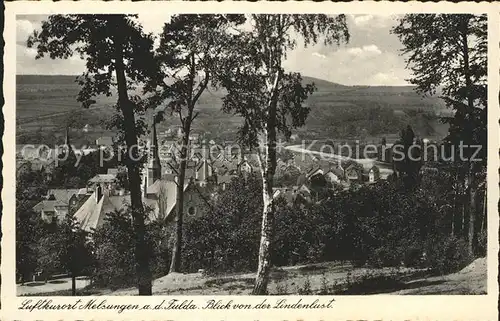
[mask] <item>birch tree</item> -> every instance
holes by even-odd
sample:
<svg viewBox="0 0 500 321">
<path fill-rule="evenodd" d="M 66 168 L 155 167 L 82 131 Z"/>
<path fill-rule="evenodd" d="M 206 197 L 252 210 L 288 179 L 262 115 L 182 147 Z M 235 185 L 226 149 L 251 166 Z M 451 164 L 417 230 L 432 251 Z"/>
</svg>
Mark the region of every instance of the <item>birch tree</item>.
<svg viewBox="0 0 500 321">
<path fill-rule="evenodd" d="M 391 30 L 399 37 L 403 45 L 402 53 L 407 57 L 407 63 L 413 73 L 410 82 L 417 86 L 417 91 L 426 94 L 435 94 L 439 91 L 439 95 L 454 112 L 454 116 L 442 119 L 451 126 L 444 142 L 452 148 L 453 163 L 460 164 L 463 170 L 460 176 L 466 187 L 466 198 L 468 217 L 468 250 L 472 255 L 474 251 L 475 227 L 475 219 L 477 212 L 477 189 L 482 184 L 481 173 L 486 167 L 487 145 L 487 16 L 466 14 L 410 14 L 400 18 L 398 25 Z"/>
<path fill-rule="evenodd" d="M 156 76 L 149 81 L 146 89 L 153 93 L 150 103 L 162 106 L 158 111 L 156 119 L 160 121 L 166 112 L 173 116 L 178 118 L 182 128 L 180 147 L 176 201 L 175 234 L 172 253 L 170 272 L 180 272 L 181 262 L 184 186 L 187 161 L 189 156 L 189 139 L 193 123 L 199 114 L 197 106 L 201 96 L 207 89 L 213 76 L 223 69 L 224 53 L 227 41 L 232 36 L 227 32 L 235 26 L 244 22 L 244 17 L 240 15 L 207 15 L 175 15 L 166 23 L 160 36 L 160 45 L 156 52 L 156 58 L 159 68 Z"/>
<path fill-rule="evenodd" d="M 228 91 L 223 104 L 224 111 L 242 116 L 243 124 L 239 132 L 241 142 L 258 151 L 262 181 L 262 190 L 263 204 L 261 234 L 256 281 L 253 294 L 266 294 L 271 265 L 270 261 L 274 231 L 274 221 L 275 207 L 273 197 L 273 182 L 276 169 L 276 147 L 279 134 L 289 137 L 293 129 L 304 125 L 309 109 L 303 105 L 308 96 L 312 94 L 315 88 L 313 84 L 304 85 L 300 74 L 295 72 L 284 72 L 283 63 L 287 56 L 287 52 L 297 47 L 301 42 L 306 46 L 322 42 L 326 46 L 348 41 L 349 35 L 345 16 L 309 15 L 251 15 L 251 30 L 243 34 L 233 43 L 227 44 L 233 50 L 231 62 L 226 64 L 226 74 L 221 77 L 220 81 Z"/>
<path fill-rule="evenodd" d="M 144 81 L 154 68 L 152 56 L 153 44 L 152 37 L 143 33 L 140 25 L 129 15 L 52 15 L 42 24 L 41 31 L 35 30 L 28 40 L 28 47 L 37 47 L 37 59 L 47 55 L 53 59 L 65 59 L 77 55 L 86 61 L 86 70 L 78 80 L 81 87 L 77 100 L 86 108 L 96 102 L 93 98 L 100 95 L 112 96 L 114 88 L 117 92 L 117 109 L 120 113 L 115 120 L 126 143 L 125 162 L 127 168 L 132 214 L 135 236 L 135 255 L 139 295 L 151 295 L 151 276 L 145 241 L 145 218 L 141 192 L 141 158 L 137 149 L 138 138 L 144 131 L 143 123 L 136 119 L 136 114 L 142 111 L 141 99 L 137 96 L 129 95 L 129 91 L 135 85 Z"/>
</svg>

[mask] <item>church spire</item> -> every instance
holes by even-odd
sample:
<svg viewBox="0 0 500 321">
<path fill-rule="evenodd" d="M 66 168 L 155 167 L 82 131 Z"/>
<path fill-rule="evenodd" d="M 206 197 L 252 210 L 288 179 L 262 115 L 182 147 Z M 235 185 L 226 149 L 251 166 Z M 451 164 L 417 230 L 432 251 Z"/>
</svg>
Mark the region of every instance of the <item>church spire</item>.
<svg viewBox="0 0 500 321">
<path fill-rule="evenodd" d="M 69 147 L 67 148 L 70 148 L 69 130 L 69 126 L 66 126 L 66 131 L 65 135 L 66 133 L 65 140 L 65 145 Z"/>
<path fill-rule="evenodd" d="M 65 150 L 68 154 L 68 156 L 72 156 L 74 155 L 74 151 L 73 150 L 70 142 L 69 129 L 71 127 L 67 126 L 66 125 L 65 139 L 64 146 Z"/>
</svg>

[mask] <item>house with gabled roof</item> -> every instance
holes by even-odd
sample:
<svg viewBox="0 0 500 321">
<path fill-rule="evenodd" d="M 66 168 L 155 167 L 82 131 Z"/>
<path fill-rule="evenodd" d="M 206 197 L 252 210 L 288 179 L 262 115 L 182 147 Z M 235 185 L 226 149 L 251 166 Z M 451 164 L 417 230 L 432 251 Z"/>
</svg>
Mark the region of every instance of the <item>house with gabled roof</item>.
<svg viewBox="0 0 500 321">
<path fill-rule="evenodd" d="M 306 178 L 309 179 L 317 175 L 324 175 L 324 170 L 319 166 L 314 166 L 308 170 L 306 174 Z"/>
<path fill-rule="evenodd" d="M 253 172 L 253 168 L 247 160 L 244 160 L 240 162 L 237 167 L 239 172 L 250 174 Z"/>
<path fill-rule="evenodd" d="M 42 220 L 49 222 L 61 222 L 70 211 L 74 211 L 82 204 L 82 200 L 87 196 L 86 189 L 49 189 L 45 198 L 34 206 L 33 209 L 36 213 L 40 213 Z"/>
<path fill-rule="evenodd" d="M 362 172 L 359 167 L 358 165 L 353 163 L 348 166 L 347 167 L 345 170 L 345 175 L 346 179 L 350 182 L 356 182 L 361 183 L 363 178 L 362 177 Z"/>
</svg>

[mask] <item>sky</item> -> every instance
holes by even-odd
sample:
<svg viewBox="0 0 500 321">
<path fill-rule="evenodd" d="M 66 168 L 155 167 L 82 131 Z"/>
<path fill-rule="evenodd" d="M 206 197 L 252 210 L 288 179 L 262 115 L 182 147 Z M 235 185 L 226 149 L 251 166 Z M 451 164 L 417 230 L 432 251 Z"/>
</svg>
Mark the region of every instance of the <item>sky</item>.
<svg viewBox="0 0 500 321">
<path fill-rule="evenodd" d="M 325 46 L 321 44 L 305 48 L 300 45 L 288 54 L 283 66 L 286 70 L 299 72 L 303 75 L 314 77 L 346 85 L 407 85 L 410 73 L 405 67 L 404 57 L 400 55 L 401 44 L 396 35 L 390 33 L 390 29 L 396 24 L 397 16 L 385 15 L 347 15 L 349 32 L 351 37 L 349 43 L 339 46 Z M 47 17 L 42 15 L 19 15 L 16 22 L 17 74 L 73 75 L 81 74 L 85 68 L 85 63 L 78 55 L 65 60 L 53 60 L 46 58 L 35 60 L 36 53 L 35 49 L 27 48 L 26 41 L 29 35 L 35 30 L 40 28 L 42 21 Z M 139 16 L 139 20 L 146 32 L 160 33 L 165 20 L 165 15 L 148 14 Z"/>
</svg>

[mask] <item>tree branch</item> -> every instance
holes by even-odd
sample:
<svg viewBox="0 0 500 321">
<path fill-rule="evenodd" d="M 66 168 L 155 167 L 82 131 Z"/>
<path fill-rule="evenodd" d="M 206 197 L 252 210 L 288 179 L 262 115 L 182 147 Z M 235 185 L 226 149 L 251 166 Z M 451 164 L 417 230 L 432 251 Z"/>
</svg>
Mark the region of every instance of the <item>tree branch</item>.
<svg viewBox="0 0 500 321">
<path fill-rule="evenodd" d="M 195 118 L 199 115 L 199 111 L 198 113 L 197 111 L 191 119 L 191 122 L 193 122 Z"/>
<path fill-rule="evenodd" d="M 207 87 L 209 80 L 209 73 L 206 69 L 205 71 L 205 77 L 203 81 L 199 86 L 199 88 L 192 101 L 193 106 L 198 100 L 202 93 Z"/>
</svg>

